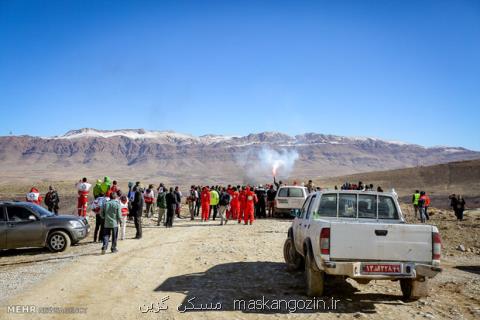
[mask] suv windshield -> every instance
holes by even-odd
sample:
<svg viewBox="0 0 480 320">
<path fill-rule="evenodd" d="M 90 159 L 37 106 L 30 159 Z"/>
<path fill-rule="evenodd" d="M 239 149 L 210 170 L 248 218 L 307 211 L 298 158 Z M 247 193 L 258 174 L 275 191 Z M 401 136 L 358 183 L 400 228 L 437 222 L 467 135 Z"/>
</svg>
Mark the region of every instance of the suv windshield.
<svg viewBox="0 0 480 320">
<path fill-rule="evenodd" d="M 39 215 L 43 218 L 43 217 L 47 217 L 54 216 L 54 213 L 51 212 L 40 206 L 31 204 L 26 205 L 26 206 Z"/>
</svg>

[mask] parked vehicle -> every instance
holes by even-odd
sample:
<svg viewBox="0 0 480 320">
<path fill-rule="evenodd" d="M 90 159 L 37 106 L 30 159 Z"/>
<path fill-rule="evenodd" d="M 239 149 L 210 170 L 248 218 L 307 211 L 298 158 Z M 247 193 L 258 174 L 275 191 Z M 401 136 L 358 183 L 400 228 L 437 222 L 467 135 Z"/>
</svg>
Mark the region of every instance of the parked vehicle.
<svg viewBox="0 0 480 320">
<path fill-rule="evenodd" d="M 439 231 L 435 226 L 428 225 L 406 224 L 396 197 L 390 193 L 363 191 L 325 191 L 310 194 L 300 210 L 295 210 L 296 217 L 293 221 L 284 245 L 284 256 L 289 270 L 305 268 L 306 290 L 308 296 L 319 296 L 323 294 L 326 275 L 352 278 L 361 283 L 367 283 L 371 280 L 390 280 L 399 281 L 403 296 L 406 300 L 414 300 L 427 295 L 429 279 L 433 278 L 440 272 L 441 242 Z"/>
<path fill-rule="evenodd" d="M 9 249 L 29 247 L 47 247 L 54 252 L 59 252 L 67 250 L 71 244 L 75 244 L 86 237 L 89 232 L 90 226 L 85 218 L 69 215 L 55 215 L 42 207 L 28 202 L 0 202 L 0 249 Z"/>
<path fill-rule="evenodd" d="M 277 191 L 275 199 L 275 216 L 291 217 L 295 217 L 291 214 L 293 209 L 300 209 L 305 201 L 307 197 L 307 188 L 299 186 L 281 186 Z"/>
</svg>

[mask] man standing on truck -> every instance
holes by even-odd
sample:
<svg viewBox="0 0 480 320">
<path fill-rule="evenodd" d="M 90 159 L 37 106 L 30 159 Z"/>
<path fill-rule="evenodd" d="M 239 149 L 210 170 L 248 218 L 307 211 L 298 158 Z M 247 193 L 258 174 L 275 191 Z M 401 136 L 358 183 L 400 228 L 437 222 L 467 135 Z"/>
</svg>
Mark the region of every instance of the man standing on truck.
<svg viewBox="0 0 480 320">
<path fill-rule="evenodd" d="M 416 190 L 412 197 L 412 205 L 413 203 L 415 217 L 417 217 L 418 207 L 418 202 L 420 198 L 420 194 L 419 190 Z"/>
</svg>

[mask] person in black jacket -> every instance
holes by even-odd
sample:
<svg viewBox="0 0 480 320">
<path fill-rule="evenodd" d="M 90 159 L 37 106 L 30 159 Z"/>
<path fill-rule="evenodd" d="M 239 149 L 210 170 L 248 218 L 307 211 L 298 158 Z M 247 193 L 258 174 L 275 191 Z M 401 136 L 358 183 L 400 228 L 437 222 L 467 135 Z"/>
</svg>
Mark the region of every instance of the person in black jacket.
<svg viewBox="0 0 480 320">
<path fill-rule="evenodd" d="M 131 211 L 130 213 L 134 220 L 136 230 L 136 234 L 135 239 L 141 239 L 142 237 L 142 217 L 144 202 L 142 188 L 139 186 L 134 188 L 135 190 L 134 199 L 131 206 Z"/>
<path fill-rule="evenodd" d="M 46 195 L 44 200 L 45 204 L 48 208 L 49 211 L 55 213 L 55 215 L 58 215 L 58 211 L 59 207 L 58 204 L 60 200 L 57 192 L 54 188 L 53 186 L 49 186 L 49 191 Z"/>
<path fill-rule="evenodd" d="M 173 226 L 173 217 L 175 213 L 177 201 L 177 197 L 173 189 L 172 186 L 166 196 L 167 212 L 166 224 L 165 224 L 167 228 L 169 228 Z"/>
<path fill-rule="evenodd" d="M 258 201 L 256 204 L 256 213 L 258 218 L 266 218 L 266 192 L 262 185 L 260 185 L 258 189 L 256 189 L 255 193 L 256 193 Z"/>
<path fill-rule="evenodd" d="M 273 218 L 275 209 L 275 204 L 276 190 L 274 190 L 274 186 L 272 185 L 271 185 L 267 192 L 268 211 L 268 216 Z"/>
</svg>

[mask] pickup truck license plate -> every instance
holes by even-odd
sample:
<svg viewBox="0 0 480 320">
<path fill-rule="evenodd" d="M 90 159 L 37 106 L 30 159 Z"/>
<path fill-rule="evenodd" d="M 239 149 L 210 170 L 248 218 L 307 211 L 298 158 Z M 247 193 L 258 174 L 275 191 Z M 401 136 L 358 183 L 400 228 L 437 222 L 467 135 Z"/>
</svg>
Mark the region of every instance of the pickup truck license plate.
<svg viewBox="0 0 480 320">
<path fill-rule="evenodd" d="M 363 265 L 363 273 L 383 273 L 381 274 L 390 273 L 400 273 L 401 271 L 401 266 L 398 264 L 367 264 Z"/>
</svg>

